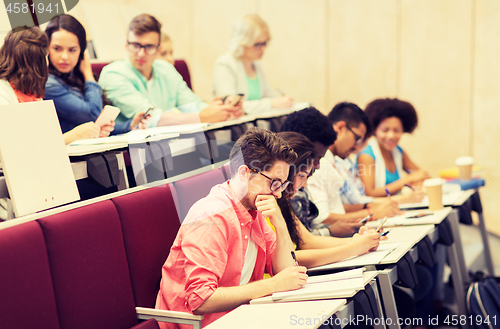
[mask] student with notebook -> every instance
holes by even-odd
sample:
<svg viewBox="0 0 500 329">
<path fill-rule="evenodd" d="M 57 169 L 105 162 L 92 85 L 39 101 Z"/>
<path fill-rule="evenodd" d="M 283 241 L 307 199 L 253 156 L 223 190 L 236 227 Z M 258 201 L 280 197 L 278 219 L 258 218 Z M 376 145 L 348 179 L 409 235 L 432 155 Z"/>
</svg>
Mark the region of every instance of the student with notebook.
<svg viewBox="0 0 500 329">
<path fill-rule="evenodd" d="M 45 86 L 49 73 L 47 62 L 48 46 L 49 44 L 47 36 L 37 27 L 28 28 L 26 27 L 20 27 L 7 33 L 4 43 L 0 49 L 0 105 L 37 101 L 41 101 L 45 92 Z M 110 134 L 107 131 L 101 132 L 98 126 L 93 122 L 89 121 L 81 124 L 66 132 L 63 135 L 65 143 L 68 144 L 78 139 L 85 139 L 99 137 L 100 134 Z"/>
<path fill-rule="evenodd" d="M 144 14 L 134 17 L 129 26 L 126 47 L 128 58 L 122 61 L 116 61 L 104 67 L 100 76 L 99 83 L 106 92 L 106 95 L 114 105 L 120 108 L 121 112 L 116 121 L 127 121 L 139 112 L 145 112 L 148 108 L 153 108 L 150 127 L 181 124 L 213 122 L 225 121 L 230 118 L 237 118 L 244 114 L 242 107 L 223 103 L 221 99 L 214 98 L 209 104 L 204 102 L 193 93 L 187 86 L 182 77 L 171 64 L 161 60 L 157 60 L 157 53 L 160 47 L 161 33 L 161 23 L 153 16 Z"/>
<path fill-rule="evenodd" d="M 206 326 L 229 311 L 253 299 L 276 292 L 297 289 L 304 285 L 307 279 L 306 268 L 295 264 L 291 254 L 294 249 L 286 225 L 276 201 L 289 184 L 287 180 L 290 165 L 295 162 L 297 155 L 286 142 L 268 130 L 255 128 L 248 131 L 238 139 L 231 151 L 230 158 L 231 180 L 212 188 L 209 195 L 194 204 L 183 222 L 162 270 L 162 280 L 155 308 L 205 315 L 201 326 Z M 179 328 L 174 324 L 161 324 L 161 328 Z M 273 276 L 269 279 L 262 280 L 265 271 Z M 266 217 L 275 228 L 276 234 L 267 223 Z"/>
<path fill-rule="evenodd" d="M 268 26 L 257 14 L 249 14 L 237 19 L 233 26 L 230 40 L 229 51 L 216 60 L 213 73 L 213 94 L 221 96 L 243 94 L 243 107 L 246 113 L 252 113 L 264 111 L 276 108 L 287 108 L 293 106 L 295 100 L 291 96 L 282 94 L 282 92 L 278 90 L 281 95 L 276 96 L 266 79 L 260 61 L 271 38 Z"/>
<path fill-rule="evenodd" d="M 290 199 L 303 187 L 307 187 L 307 180 L 314 170 L 314 160 L 316 156 L 316 151 L 314 146 L 304 135 L 294 132 L 281 132 L 277 135 L 284 139 L 297 154 L 297 159 L 290 169 L 288 179 L 291 182 L 278 202 L 292 240 L 297 248 L 296 254 L 298 263 L 309 268 L 339 261 L 351 257 L 367 253 L 369 251 L 377 249 L 381 237 L 379 232 L 370 233 L 364 228 L 360 229 L 361 234 L 356 234 L 351 238 L 340 238 L 312 235 L 298 218 L 309 215 L 307 208 L 303 207 L 297 203 L 290 203 Z"/>
<path fill-rule="evenodd" d="M 376 219 L 393 216 L 399 212 L 398 204 L 391 200 L 378 204 L 363 205 L 364 209 L 347 212 L 341 200 L 340 191 L 343 185 L 343 179 L 337 170 L 338 161 L 348 156 L 354 149 L 355 145 L 360 143 L 364 138 L 365 134 L 370 134 L 371 128 L 369 121 L 359 107 L 350 103 L 342 103 L 334 107 L 327 119 L 322 121 L 332 126 L 337 136 L 335 142 L 329 146 L 324 156 L 320 161 L 320 167 L 309 180 L 307 189 L 312 202 L 317 206 L 319 213 L 309 224 L 313 228 L 328 226 L 331 234 L 335 236 L 349 236 L 358 231 L 356 225 L 364 217 L 371 215 Z M 339 222 L 353 223 L 350 229 L 338 231 L 336 225 L 331 225 Z M 293 120 L 297 120 L 301 114 L 293 116 Z"/>
<path fill-rule="evenodd" d="M 374 128 L 374 138 L 369 141 L 368 145 L 358 156 L 358 166 L 361 180 L 365 187 L 366 195 L 380 197 L 398 193 L 406 185 L 421 185 L 424 179 L 430 178 L 428 173 L 417 166 L 403 149 L 398 145 L 403 133 L 412 133 L 418 124 L 418 117 L 414 107 L 408 102 L 397 99 L 376 99 L 367 105 L 365 112 Z"/>
<path fill-rule="evenodd" d="M 68 14 L 63 14 L 52 19 L 48 24 L 45 31 L 49 40 L 49 77 L 47 81 L 44 99 L 48 100 L 53 99 L 63 133 L 85 122 L 96 121 L 103 109 L 103 96 L 101 88 L 95 81 L 91 67 L 89 55 L 86 51 L 87 39 L 85 30 L 78 20 Z M 115 123 L 111 122 L 101 127 L 102 135 L 108 135 L 111 131 L 115 134 L 128 132 L 138 126 L 144 113 L 143 111 L 127 121 Z"/>
</svg>

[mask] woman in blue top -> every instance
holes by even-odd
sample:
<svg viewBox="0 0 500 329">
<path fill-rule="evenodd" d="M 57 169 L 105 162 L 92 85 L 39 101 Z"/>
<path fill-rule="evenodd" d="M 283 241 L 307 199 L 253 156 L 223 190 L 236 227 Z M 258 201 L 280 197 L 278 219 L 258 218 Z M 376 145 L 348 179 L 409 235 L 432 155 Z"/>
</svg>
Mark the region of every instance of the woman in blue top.
<svg viewBox="0 0 500 329">
<path fill-rule="evenodd" d="M 87 43 L 85 30 L 78 20 L 69 15 L 61 15 L 51 20 L 45 31 L 49 39 L 49 77 L 47 81 L 44 99 L 52 99 L 55 105 L 62 131 L 64 133 L 83 123 L 96 120 L 103 108 L 103 97 L 101 88 L 94 79 L 88 54 L 85 52 Z M 111 122 L 101 127 L 100 137 L 108 136 L 112 130 L 114 134 L 127 132 L 136 127 L 141 120 L 143 113 L 138 113 L 129 121 L 115 124 Z"/>
<path fill-rule="evenodd" d="M 430 177 L 428 173 L 420 169 L 398 145 L 400 139 L 403 133 L 412 133 L 418 124 L 418 117 L 414 108 L 410 103 L 396 99 L 376 99 L 367 105 L 365 112 L 370 119 L 375 130 L 374 137 L 369 141 L 368 146 L 358 154 L 358 171 L 365 188 L 366 195 L 376 197 L 382 197 L 387 195 L 387 191 L 391 194 L 396 194 L 406 185 L 421 185 L 422 181 Z"/>
</svg>

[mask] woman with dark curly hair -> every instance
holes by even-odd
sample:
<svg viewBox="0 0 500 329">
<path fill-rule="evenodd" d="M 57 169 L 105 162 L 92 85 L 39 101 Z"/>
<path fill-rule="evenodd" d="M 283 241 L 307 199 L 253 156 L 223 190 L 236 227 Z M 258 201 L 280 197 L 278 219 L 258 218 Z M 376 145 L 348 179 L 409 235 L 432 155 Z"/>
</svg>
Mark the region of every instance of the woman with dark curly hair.
<svg viewBox="0 0 500 329">
<path fill-rule="evenodd" d="M 316 207 L 308 199 L 301 199 L 302 206 L 290 201 L 301 189 L 307 185 L 307 178 L 311 175 L 314 168 L 314 163 L 316 155 L 315 146 L 304 135 L 294 132 L 281 132 L 277 135 L 289 143 L 288 144 L 298 155 L 296 162 L 290 166 L 289 174 L 287 180 L 291 182 L 278 201 L 281 211 L 286 223 L 292 241 L 296 245 L 297 249 L 296 255 L 299 264 L 308 268 L 323 265 L 366 253 L 371 250 L 376 250 L 380 240 L 386 238 L 380 237 L 380 233 L 372 232 L 370 234 L 366 228 L 361 228 L 360 233 L 348 238 L 339 238 L 328 236 L 317 236 L 312 234 L 301 221 L 301 217 L 306 217 L 310 215 L 309 206 Z M 304 206 L 306 202 L 308 206 Z"/>
<path fill-rule="evenodd" d="M 358 154 L 358 171 L 365 188 L 366 195 L 376 197 L 382 197 L 388 194 L 396 194 L 406 185 L 421 185 L 422 181 L 429 178 L 429 174 L 418 167 L 402 149 L 398 144 L 403 133 L 412 133 L 418 124 L 418 116 L 413 106 L 408 102 L 397 99 L 377 99 L 368 104 L 365 111 L 374 128 L 374 137 L 369 141 L 368 146 Z"/>
</svg>

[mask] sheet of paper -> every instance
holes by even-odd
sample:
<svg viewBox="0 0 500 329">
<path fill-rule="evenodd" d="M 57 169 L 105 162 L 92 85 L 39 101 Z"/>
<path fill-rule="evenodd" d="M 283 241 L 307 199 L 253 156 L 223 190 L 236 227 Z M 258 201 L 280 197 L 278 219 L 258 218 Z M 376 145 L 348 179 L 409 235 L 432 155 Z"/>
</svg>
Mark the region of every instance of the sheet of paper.
<svg viewBox="0 0 500 329">
<path fill-rule="evenodd" d="M 275 301 L 287 298 L 289 300 L 297 298 L 313 297 L 318 294 L 326 294 L 335 292 L 339 291 L 357 289 L 364 289 L 364 284 L 362 276 L 348 279 L 315 283 L 309 283 L 297 290 L 288 291 L 275 293 L 272 296 L 273 301 Z"/>
<path fill-rule="evenodd" d="M 388 219 L 384 226 L 409 225 L 437 224 L 439 224 L 449 213 L 451 209 L 449 208 L 443 208 L 442 210 L 436 211 L 430 211 L 426 209 L 415 210 L 407 211 L 402 215 L 395 216 Z M 380 219 L 375 221 L 371 221 L 366 224 L 367 228 L 368 227 L 376 228 L 380 223 Z M 420 214 L 424 214 L 429 212 L 431 215 L 418 218 L 408 218 Z"/>
<path fill-rule="evenodd" d="M 443 195 L 442 201 L 444 206 L 449 206 L 453 205 L 458 198 L 462 195 L 463 191 L 456 191 L 444 194 Z M 426 208 L 429 206 L 429 201 L 427 196 L 425 196 L 421 203 L 413 203 L 401 204 L 399 205 L 400 209 L 424 208 Z M 459 186 L 456 184 L 448 184 L 451 185 L 455 185 Z"/>
<path fill-rule="evenodd" d="M 312 283 L 316 283 L 330 281 L 340 280 L 352 278 L 357 277 L 363 277 L 363 274 L 364 268 L 356 268 L 358 269 L 354 269 L 331 274 L 312 276 L 308 277 L 307 283 L 309 284 Z"/>
<path fill-rule="evenodd" d="M 392 244 L 388 244 L 384 247 L 379 247 L 379 250 L 362 255 L 349 258 L 345 260 L 312 268 L 308 270 L 312 272 L 316 271 L 332 269 L 353 267 L 369 265 L 373 265 L 377 264 L 393 250 L 398 247 L 401 243 L 396 243 Z"/>
</svg>

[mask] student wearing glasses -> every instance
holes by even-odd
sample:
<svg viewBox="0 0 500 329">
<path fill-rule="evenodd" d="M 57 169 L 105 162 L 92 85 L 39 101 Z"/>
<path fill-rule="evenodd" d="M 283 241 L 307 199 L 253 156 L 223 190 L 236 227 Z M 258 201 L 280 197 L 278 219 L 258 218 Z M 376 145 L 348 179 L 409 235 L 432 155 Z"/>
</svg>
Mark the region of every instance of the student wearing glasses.
<svg viewBox="0 0 500 329">
<path fill-rule="evenodd" d="M 293 97 L 286 95 L 276 96 L 266 79 L 260 61 L 264 54 L 266 48 L 270 41 L 270 35 L 268 26 L 257 14 L 250 14 L 240 18 L 234 23 L 230 41 L 229 52 L 221 56 L 216 60 L 213 75 L 213 91 L 215 95 L 225 96 L 229 95 L 244 94 L 244 98 L 243 107 L 246 113 L 251 113 L 263 111 L 273 108 L 286 108 L 291 107 L 294 103 Z"/>
<path fill-rule="evenodd" d="M 391 217 L 399 213 L 399 208 L 397 202 L 393 200 L 389 200 L 379 203 L 352 206 L 342 204 L 341 191 L 344 185 L 344 176 L 341 172 L 344 164 L 343 160 L 356 150 L 356 145 L 361 145 L 364 141 L 365 135 L 370 135 L 372 130 L 368 117 L 358 106 L 352 103 L 345 102 L 336 104 L 328 116 L 328 120 L 337 134 L 337 138 L 320 161 L 320 167 L 308 181 L 308 189 L 311 200 L 319 209 L 319 214 L 311 223 L 312 227 L 328 225 L 333 236 L 342 236 L 351 235 L 358 230 L 354 224 L 351 230 L 336 231 L 337 225 L 331 225 L 338 221 L 344 221 L 357 224 L 360 219 L 371 214 L 375 220 L 386 216 Z"/>
<path fill-rule="evenodd" d="M 368 145 L 358 156 L 358 165 L 361 180 L 365 187 L 366 195 L 377 197 L 386 196 L 387 191 L 391 194 L 396 194 L 406 185 L 421 185 L 422 181 L 430 177 L 426 171 L 420 169 L 410 158 L 406 152 L 398 145 L 403 133 L 412 133 L 418 124 L 418 117 L 414 108 L 410 103 L 397 99 L 385 99 L 377 99 L 368 104 L 365 111 L 374 128 L 374 138 L 369 141 Z"/>
<path fill-rule="evenodd" d="M 255 128 L 248 131 L 238 139 L 230 153 L 230 167 L 231 179 L 212 188 L 209 195 L 194 204 L 183 222 L 162 270 L 162 280 L 156 302 L 156 309 L 188 312 L 194 314 L 203 314 L 202 327 L 206 326 L 231 310 L 256 298 L 271 294 L 275 292 L 298 289 L 307 282 L 306 267 L 296 265 L 291 254 L 294 248 L 276 199 L 280 197 L 289 184 L 287 180 L 290 165 L 294 164 L 297 155 L 284 140 L 268 130 Z M 162 323 L 160 328 L 179 328 L 179 325 Z M 269 273 L 272 277 L 262 281 L 265 272 Z M 266 217 L 275 228 L 275 233 L 268 224 Z"/>
<path fill-rule="evenodd" d="M 205 122 L 218 122 L 244 115 L 241 106 L 233 106 L 225 104 L 220 99 L 214 99 L 208 104 L 195 95 L 187 86 L 182 77 L 170 63 L 162 60 L 156 60 L 160 46 L 161 34 L 161 23 L 152 16 L 145 13 L 134 18 L 129 25 L 128 38 L 125 47 L 128 53 L 128 59 L 121 61 L 116 61 L 104 67 L 99 79 L 99 83 L 106 92 L 106 96 L 122 111 L 116 121 L 127 121 L 139 112 L 145 112 L 150 108 L 154 108 L 149 126 L 161 126 Z"/>
</svg>

